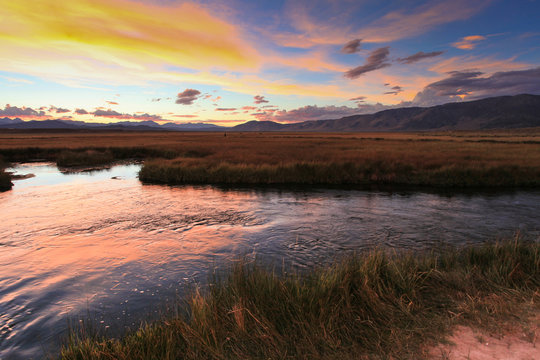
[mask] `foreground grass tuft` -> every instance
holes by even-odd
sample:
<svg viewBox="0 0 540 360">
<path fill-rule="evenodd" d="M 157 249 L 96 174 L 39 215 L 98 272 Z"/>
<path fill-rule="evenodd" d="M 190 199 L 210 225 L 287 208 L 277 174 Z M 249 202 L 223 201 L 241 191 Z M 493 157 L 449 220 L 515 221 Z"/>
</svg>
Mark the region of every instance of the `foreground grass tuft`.
<svg viewBox="0 0 540 360">
<path fill-rule="evenodd" d="M 119 339 L 73 334 L 62 352 L 62 359 L 350 359 L 423 358 L 426 353 L 426 347 L 440 341 L 452 326 L 458 323 L 484 327 L 514 319 L 527 306 L 538 312 L 540 277 L 540 243 L 523 241 L 516 237 L 514 241 L 420 255 L 409 253 L 400 254 L 376 251 L 354 256 L 304 275 L 280 275 L 249 263 L 238 263 L 224 276 L 217 276 L 207 289 L 195 291 L 187 300 L 187 308 L 180 312 L 188 315 L 165 318 L 158 322 L 145 325 Z"/>
</svg>

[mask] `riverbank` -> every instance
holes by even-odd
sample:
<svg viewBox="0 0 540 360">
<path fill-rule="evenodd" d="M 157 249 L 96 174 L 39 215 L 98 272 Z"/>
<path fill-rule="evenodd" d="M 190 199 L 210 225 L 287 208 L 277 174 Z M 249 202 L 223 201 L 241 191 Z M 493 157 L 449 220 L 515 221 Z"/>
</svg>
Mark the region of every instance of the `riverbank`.
<svg viewBox="0 0 540 360">
<path fill-rule="evenodd" d="M 101 166 L 121 160 L 145 160 L 140 175 L 140 181 L 175 185 L 184 184 L 238 184 L 254 185 L 275 184 L 358 185 L 401 185 L 456 188 L 522 188 L 540 187 L 540 129 L 529 129 L 528 131 L 518 130 L 474 132 L 390 133 L 149 133 L 104 132 L 86 133 L 0 133 L 0 153 L 7 161 L 27 161 L 35 159 L 54 161 L 60 166 Z"/>
<path fill-rule="evenodd" d="M 207 288 L 195 290 L 175 314 L 144 326 L 118 339 L 84 335 L 75 331 L 62 351 L 62 359 L 231 359 L 288 358 L 292 359 L 427 358 L 435 345 L 444 341 L 455 325 L 463 325 L 497 332 L 504 328 L 501 324 L 525 327 L 530 316 L 539 313 L 540 259 L 540 243 L 523 241 L 517 237 L 511 241 L 488 245 L 444 250 L 438 253 L 415 254 L 411 253 L 393 253 L 377 250 L 355 256 L 306 274 L 281 274 L 244 262 L 237 263 L 229 271 L 216 276 Z"/>
</svg>

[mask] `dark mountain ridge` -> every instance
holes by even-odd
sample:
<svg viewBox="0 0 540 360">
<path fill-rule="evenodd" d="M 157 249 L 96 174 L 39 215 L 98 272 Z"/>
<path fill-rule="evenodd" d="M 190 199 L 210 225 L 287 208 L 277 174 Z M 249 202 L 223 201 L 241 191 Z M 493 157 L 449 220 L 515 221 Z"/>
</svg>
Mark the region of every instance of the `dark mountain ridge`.
<svg viewBox="0 0 540 360">
<path fill-rule="evenodd" d="M 24 121 L 20 119 L 0 118 L 0 128 L 21 129 L 90 129 L 111 130 L 164 131 L 310 131 L 317 132 L 404 131 L 466 130 L 502 129 L 536 127 L 540 127 L 540 95 L 523 94 L 512 96 L 501 96 L 466 102 L 458 102 L 430 107 L 409 107 L 386 110 L 371 114 L 349 116 L 338 119 L 307 121 L 297 123 L 285 124 L 269 121 L 251 121 L 232 127 L 226 127 L 202 123 L 191 123 L 183 124 L 167 123 L 161 125 L 153 121 L 133 122 L 128 121 L 106 124 L 64 120 Z"/>
<path fill-rule="evenodd" d="M 338 119 L 310 121 L 291 124 L 280 124 L 269 122 L 261 122 L 253 121 L 236 126 L 232 130 L 251 131 L 275 131 L 274 128 L 280 131 L 334 131 L 338 132 L 359 131 L 419 131 L 442 130 L 473 130 L 536 127 L 540 126 L 540 95 L 533 95 L 524 94 L 512 96 L 502 96 L 466 102 L 449 103 L 430 107 L 410 107 L 386 110 L 371 114 L 349 116 Z M 272 124 L 280 125 L 279 128 Z"/>
</svg>

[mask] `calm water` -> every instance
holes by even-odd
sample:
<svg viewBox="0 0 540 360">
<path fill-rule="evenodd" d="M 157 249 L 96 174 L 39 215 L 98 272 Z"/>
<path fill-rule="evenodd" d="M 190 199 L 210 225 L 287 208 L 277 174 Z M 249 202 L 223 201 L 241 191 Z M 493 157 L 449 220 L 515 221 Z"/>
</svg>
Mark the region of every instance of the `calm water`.
<svg viewBox="0 0 540 360">
<path fill-rule="evenodd" d="M 142 185 L 137 179 L 138 165 L 116 166 L 109 170 L 90 173 L 63 174 L 50 164 L 26 164 L 14 168 L 19 174 L 34 173 L 36 177 L 16 181 L 13 190 L 0 195 L 0 359 L 39 358 L 58 350 L 58 341 L 66 335 L 69 320 L 90 317 L 106 331 L 135 326 L 144 317 L 161 309 L 191 282 L 204 282 L 210 270 L 239 255 L 260 258 L 270 262 L 304 268 L 331 261 L 334 257 L 349 251 L 376 246 L 419 249 L 446 243 L 461 244 L 490 240 L 497 236 L 511 236 L 518 229 L 535 238 L 540 235 L 540 191 L 533 191 L 485 195 L 442 195 L 418 192 L 400 193 L 346 190 L 224 190 L 212 187 Z"/>
</svg>

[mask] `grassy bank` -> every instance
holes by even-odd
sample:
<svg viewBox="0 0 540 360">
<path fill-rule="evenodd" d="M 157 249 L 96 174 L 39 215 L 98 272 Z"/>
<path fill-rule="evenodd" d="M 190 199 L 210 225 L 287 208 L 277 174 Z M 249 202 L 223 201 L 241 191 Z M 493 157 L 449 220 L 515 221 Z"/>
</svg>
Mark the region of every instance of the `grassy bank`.
<svg viewBox="0 0 540 360">
<path fill-rule="evenodd" d="M 133 159 L 146 160 L 140 175 L 142 181 L 155 183 L 178 184 L 200 183 L 209 184 L 237 184 L 410 185 L 448 187 L 539 187 L 540 180 L 540 129 L 529 130 L 441 133 L 230 133 L 165 133 L 18 133 L 0 134 L 0 153 L 7 161 L 25 161 L 35 159 L 55 161 L 62 166 L 84 166 L 103 165 L 120 160 Z"/>
<path fill-rule="evenodd" d="M 391 254 L 381 251 L 374 251 L 352 257 L 304 275 L 278 275 L 251 264 L 239 263 L 229 273 L 215 280 L 207 289 L 195 291 L 187 300 L 187 307 L 178 312 L 187 315 L 171 316 L 155 323 L 149 324 L 119 339 L 73 335 L 62 351 L 62 359 L 358 359 L 367 358 L 420 359 L 426 356 L 428 347 L 442 340 L 453 325 L 463 324 L 495 330 L 502 324 L 526 317 L 527 311 L 538 312 L 540 296 L 540 244 L 523 242 L 517 239 L 509 242 L 427 254 Z"/>
<path fill-rule="evenodd" d="M 145 162 L 138 176 L 143 181 L 153 183 L 178 184 L 307 184 L 332 185 L 399 185 L 449 187 L 540 187 L 540 167 L 507 165 L 441 163 L 433 167 L 425 164 L 387 160 L 374 160 L 366 159 L 360 162 L 292 162 L 276 164 L 257 164 L 220 162 L 216 163 L 201 161 L 170 161 L 156 160 Z"/>
</svg>

